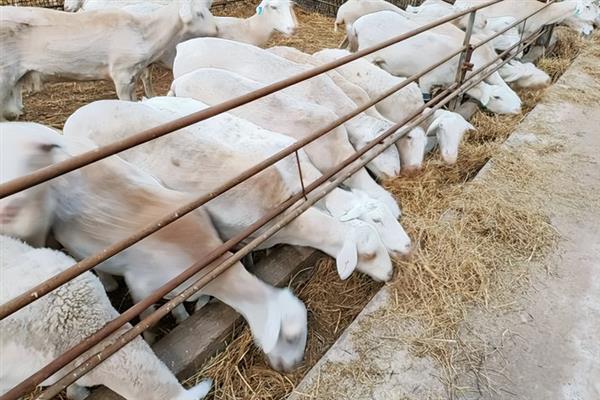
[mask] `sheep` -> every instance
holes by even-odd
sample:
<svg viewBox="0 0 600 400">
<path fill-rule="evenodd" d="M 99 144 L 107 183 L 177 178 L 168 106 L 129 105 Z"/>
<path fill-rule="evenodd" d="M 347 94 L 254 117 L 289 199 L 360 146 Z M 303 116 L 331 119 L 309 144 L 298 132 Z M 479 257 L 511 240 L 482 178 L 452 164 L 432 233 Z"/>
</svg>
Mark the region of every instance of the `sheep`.
<svg viewBox="0 0 600 400">
<path fill-rule="evenodd" d="M 295 139 L 300 140 L 338 118 L 334 113 L 323 107 L 278 92 L 240 107 L 230 110 L 232 114 L 251 122 L 269 131 L 280 133 Z M 216 104 L 226 100 L 232 96 L 237 96 L 259 88 L 261 84 L 229 71 L 211 68 L 203 68 L 182 76 L 173 82 L 170 93 L 175 96 L 193 98 L 208 104 Z M 307 173 L 314 166 L 323 173 L 328 171 L 353 154 L 354 150 L 348 140 L 345 129 L 341 126 L 304 147 L 305 152 L 312 165 L 302 167 L 303 173 Z M 368 195 L 370 188 L 377 185 L 363 168 L 345 182 L 346 187 L 352 188 L 353 193 L 364 192 L 367 203 L 377 204 L 379 222 L 374 224 L 387 248 L 393 252 L 403 252 L 397 250 L 402 244 L 405 233 L 385 204 Z M 264 146 L 275 146 L 284 140 L 265 140 Z M 349 205 L 354 202 L 347 198 L 339 202 Z M 335 216 L 346 214 L 348 210 L 331 213 Z M 374 223 L 373 219 L 362 219 Z M 384 227 L 384 232 L 377 228 Z M 393 245 L 399 240 L 399 245 Z"/>
<path fill-rule="evenodd" d="M 182 43 L 177 46 L 177 55 L 174 65 L 174 75 L 175 79 L 198 68 L 205 67 L 212 67 L 225 69 L 265 84 L 272 83 L 306 71 L 310 67 L 291 62 L 252 45 L 222 39 L 210 38 L 197 38 Z M 299 98 L 304 98 L 328 108 L 340 116 L 356 110 L 356 105 L 326 76 L 318 76 L 311 79 L 284 89 L 283 92 Z M 389 122 L 376 119 L 360 113 L 358 116 L 345 123 L 351 143 L 357 148 L 361 148 L 391 126 Z M 395 147 L 389 147 L 383 153 L 368 164 L 367 168 L 380 178 L 396 176 L 400 169 L 399 157 Z M 387 195 L 383 193 L 378 198 L 395 208 L 393 200 L 383 200 Z M 392 212 L 399 214 L 397 209 Z"/>
<path fill-rule="evenodd" d="M 0 147 L 0 182 L 4 183 L 24 175 L 31 171 L 54 164 L 60 142 L 52 129 L 47 128 L 53 140 L 48 140 L 48 133 L 43 130 L 29 134 L 29 124 L 16 122 L 11 124 L 0 123 L 0 136 L 2 145 Z M 51 195 L 49 185 L 44 183 L 0 200 L 0 234 L 18 237 L 36 247 L 44 246 L 52 221 L 52 211 L 54 207 L 54 199 Z M 17 153 L 13 149 L 18 149 Z"/>
<path fill-rule="evenodd" d="M 444 162 L 450 165 L 455 164 L 457 160 L 460 143 L 465 133 L 471 130 L 475 130 L 475 127 L 465 120 L 460 114 L 446 110 L 437 110 L 433 115 L 433 122 L 428 126 L 427 133 L 428 137 L 434 136 L 439 147 L 441 156 Z"/>
<path fill-rule="evenodd" d="M 419 72 L 434 64 L 446 55 L 453 53 L 462 46 L 462 40 L 457 40 L 451 36 L 444 34 L 428 31 L 367 56 L 369 60 L 377 64 L 390 73 L 400 76 L 409 76 Z M 354 47 L 362 49 L 394 36 L 416 29 L 419 25 L 393 12 L 384 11 L 360 17 L 353 25 L 352 34 L 350 40 Z M 504 114 L 516 114 L 520 112 L 521 102 L 516 93 L 509 88 L 497 74 L 487 79 L 493 84 L 481 82 L 466 93 L 479 101 L 482 105 L 493 112 Z M 419 84 L 423 92 L 430 93 L 434 86 L 446 87 L 453 84 L 458 66 L 459 56 L 457 55 L 448 62 L 435 69 L 421 78 Z M 476 68 L 491 59 L 490 49 L 484 46 L 473 52 L 472 62 Z"/>
<path fill-rule="evenodd" d="M 426 1 L 419 7 L 408 7 L 406 12 L 398 7 L 383 0 L 349 0 L 340 7 L 336 21 L 336 30 L 338 24 L 345 23 L 348 35 L 352 30 L 352 25 L 356 20 L 362 16 L 375 13 L 381 11 L 390 11 L 395 12 L 404 17 L 422 25 L 458 12 L 452 5 L 440 0 Z M 506 18 L 496 19 L 489 19 L 480 13 L 476 14 L 476 22 L 474 26 L 474 33 L 484 36 L 489 36 L 498 32 L 502 29 L 515 22 L 516 19 L 507 20 Z M 520 37 L 516 27 L 495 38 L 492 42 L 497 50 L 503 51 L 519 41 Z M 345 47 L 348 43 L 347 38 L 340 47 Z"/>
<path fill-rule="evenodd" d="M 292 98 L 282 93 L 275 93 L 267 97 L 237 108 L 231 111 L 233 115 L 247 120 L 273 133 L 276 138 L 265 137 L 263 141 L 256 144 L 270 147 L 272 153 L 294 143 L 277 137 L 281 133 L 295 139 L 302 139 L 337 118 L 331 112 L 319 106 Z M 360 219 L 373 225 L 380 234 L 383 242 L 391 253 L 400 255 L 405 253 L 405 245 L 409 239 L 401 226 L 386 205 L 368 195 L 367 191 L 354 188 L 352 193 L 336 189 L 326 197 L 327 210 L 335 217 L 347 219 L 349 214 L 357 214 L 347 207 L 360 211 Z M 207 68 L 197 70 L 181 77 L 174 81 L 171 89 L 172 95 L 197 99 L 208 104 L 218 103 L 233 95 L 237 95 L 256 89 L 257 83 L 225 70 Z M 302 166 L 303 175 L 307 182 L 314 180 L 319 176 L 318 170 L 326 172 L 354 153 L 342 127 L 340 127 L 304 147 L 308 159 L 312 162 Z M 367 181 L 376 186 L 363 168 L 344 184 L 349 187 L 360 187 L 352 181 L 358 179 Z M 376 215 L 372 218 L 369 209 L 377 210 Z M 296 171 L 290 170 L 291 175 Z"/>
<path fill-rule="evenodd" d="M 218 37 L 242 42 L 252 44 L 256 46 L 264 46 L 271 37 L 275 30 L 287 36 L 293 35 L 296 29 L 297 21 L 293 9 L 293 3 L 289 0 L 262 0 L 258 6 L 254 15 L 246 19 L 230 17 L 216 17 L 219 32 Z"/>
<path fill-rule="evenodd" d="M 587 16 L 588 12 L 593 12 L 592 8 L 587 8 L 584 0 L 565 0 L 565 1 L 553 3 L 548 7 L 527 19 L 526 23 L 518 25 L 519 32 L 526 38 L 532 35 L 544 26 L 561 22 L 572 15 L 576 15 Z M 482 9 L 480 12 L 487 17 L 499 17 L 510 16 L 519 19 L 524 18 L 541 9 L 545 4 L 536 0 L 522 0 L 517 2 L 509 0 L 505 0 Z M 478 5 L 480 0 L 457 0 L 454 5 L 456 9 L 462 9 Z M 464 28 L 467 25 L 468 15 L 460 19 L 459 25 Z"/>
<path fill-rule="evenodd" d="M 238 175 L 268 154 L 261 154 L 261 146 L 252 138 L 253 134 L 271 136 L 268 141 L 274 143 L 276 137 L 245 121 L 226 114 L 220 115 L 122 153 L 124 158 L 149 172 L 173 189 L 197 194 L 209 193 L 225 181 Z M 336 258 L 336 264 L 341 278 L 347 278 L 355 267 L 377 280 L 390 280 L 393 268 L 387 251 L 376 230 L 366 223 L 356 220 L 350 224 L 341 222 L 315 207 L 311 207 L 263 244 L 260 248 L 266 248 L 282 243 L 316 248 Z M 301 190 L 294 157 L 288 157 L 206 204 L 207 209 L 221 237 L 229 239 Z M 189 99 L 156 97 L 143 103 L 133 103 L 118 101 L 99 101 L 83 107 L 73 114 L 67 121 L 64 128 L 65 135 L 81 135 L 91 138 L 100 146 L 138 131 L 171 120 L 202 103 Z M 89 118 L 105 120 L 104 124 L 93 124 Z M 166 106 L 175 107 L 177 111 L 158 108 L 161 103 Z M 411 250 L 409 241 L 406 250 Z"/>
<path fill-rule="evenodd" d="M 396 144 L 400 158 L 401 170 L 403 174 L 409 174 L 420 169 L 423 161 L 425 144 L 425 132 L 418 126 L 401 138 Z M 366 88 L 362 87 L 344 76 L 336 70 L 327 73 L 338 86 L 357 104 L 363 104 L 367 103 L 371 100 Z M 322 65 L 319 61 L 311 56 L 294 48 L 281 46 L 269 48 L 267 51 L 294 62 L 315 66 Z M 380 114 L 376 107 L 370 107 L 365 113 L 376 118 L 393 123 L 398 122 L 398 120 L 394 120 Z M 422 103 L 422 97 L 419 90 L 419 98 Z"/>
<path fill-rule="evenodd" d="M 545 72 L 538 68 L 532 63 L 522 63 L 515 60 L 511 60 L 499 69 L 499 73 L 506 82 L 510 83 L 519 88 L 524 88 L 537 89 L 547 87 L 551 82 L 551 78 Z"/>
<path fill-rule="evenodd" d="M 335 69 L 342 75 L 366 90 L 372 98 L 379 96 L 385 91 L 403 82 L 405 78 L 394 76 L 363 59 L 359 59 Z M 449 164 L 455 164 L 460 141 L 465 132 L 473 127 L 458 114 L 441 110 L 436 112 L 434 117 L 429 119 L 433 121 L 443 116 L 445 121 L 431 122 L 431 128 L 426 125 L 429 134 L 437 133 L 440 146 L 440 152 L 444 161 Z M 394 122 L 400 122 L 419 110 L 424 104 L 419 87 L 415 83 L 411 83 L 380 102 L 376 105 L 383 114 Z M 337 49 L 324 49 L 314 54 L 313 57 L 323 63 L 332 61 L 348 55 L 348 51 Z M 399 148 L 401 155 L 403 149 Z M 423 143 L 423 151 L 426 143 Z"/>
<path fill-rule="evenodd" d="M 297 26 L 297 21 L 293 9 L 293 3 L 289 0 L 264 0 L 257 6 L 256 14 L 246 19 L 231 17 L 215 17 L 218 29 L 218 37 L 242 42 L 264 47 L 276 31 L 288 36 L 293 35 Z M 98 1 L 86 2 L 83 9 L 102 9 L 114 7 L 119 7 L 131 12 L 141 14 L 147 14 L 166 4 L 163 0 L 155 0 L 145 3 L 140 3 L 140 0 L 130 0 L 108 1 Z M 148 68 L 141 76 L 145 91 L 146 97 L 154 97 L 155 93 L 152 84 L 152 77 Z M 171 69 L 175 55 L 175 46 L 171 47 L 162 56 L 158 63 L 164 68 Z M 69 5 L 69 9 L 79 9 Z M 190 36 L 182 40 L 190 39 Z"/>
<path fill-rule="evenodd" d="M 216 24 L 203 0 L 192 0 L 163 7 L 148 15 L 140 16 L 116 9 L 72 14 L 54 10 L 31 7 L 2 7 L 0 15 L 0 52 L 3 56 L 0 62 L 0 119 L 12 118 L 14 113 L 7 112 L 10 104 L 14 103 L 15 89 L 29 82 L 41 82 L 45 80 L 89 80 L 109 78 L 113 80 L 119 99 L 133 100 L 136 79 L 143 70 L 160 58 L 164 51 L 182 39 L 202 35 L 216 35 L 217 29 Z"/>
<path fill-rule="evenodd" d="M 600 5 L 594 0 L 581 0 L 580 5 L 575 14 L 568 17 L 561 23 L 577 31 L 581 34 L 586 36 L 591 34 L 594 28 L 594 25 L 600 22 Z"/>
<path fill-rule="evenodd" d="M 118 8 L 143 9 L 145 10 L 168 5 L 174 2 L 171 0 L 64 0 L 64 10 L 70 12 L 95 10 L 111 8 Z M 212 4 L 212 0 L 205 0 L 205 4 L 209 9 Z"/>
<path fill-rule="evenodd" d="M 51 195 L 54 199 L 52 230 L 57 241 L 75 258 L 80 259 L 91 256 L 117 241 L 125 238 L 176 208 L 192 201 L 193 195 L 166 189 L 156 179 L 118 157 L 112 157 L 57 178 L 50 182 Z M 242 314 L 248 322 L 256 342 L 263 350 L 274 367 L 289 370 L 302 359 L 306 340 L 306 311 L 304 305 L 286 289 L 275 289 L 248 273 L 241 263 L 237 263 L 187 300 L 194 301 L 202 296 L 214 296 Z M 135 303 L 150 295 L 161 286 L 203 258 L 222 243 L 206 210 L 200 208 L 97 266 L 96 270 L 106 274 L 123 276 Z M 42 125 L 27 123 L 28 130 L 18 132 L 22 137 L 21 142 L 11 141 L 1 149 L 19 155 L 26 140 L 49 145 L 60 143 L 57 161 L 96 148 L 92 143 L 81 135 L 67 135 L 63 137 Z M 201 271 L 166 296 L 172 298 L 195 280 L 205 274 Z M 172 311 L 178 323 L 188 317 L 184 307 L 179 305 Z M 6 129 L 3 136 L 16 135 L 16 131 Z M 152 312 L 151 308 L 142 312 L 142 318 Z M 145 333 L 145 337 L 153 339 L 152 333 Z"/>
<path fill-rule="evenodd" d="M 87 272 L 6 318 L 0 321 L 0 396 L 67 350 L 82 341 L 119 315 L 111 304 L 98 279 L 91 272 Z M 188 390 L 179 383 L 174 375 L 154 354 L 148 345 L 139 336 L 87 374 L 83 376 L 67 389 L 67 399 L 78 400 L 86 398 L 89 393 L 86 387 L 104 385 L 128 400 L 198 400 L 205 397 L 213 384 L 208 379 Z M 4 303 L 70 267 L 76 261 L 59 251 L 43 248 L 33 248 L 17 239 L 0 234 L 0 247 L 2 256 L 0 260 L 0 302 Z M 70 369 L 100 349 L 102 345 L 98 345 L 59 372 L 56 378 L 49 378 L 41 385 L 48 386 L 54 383 Z M 131 327 L 128 323 L 125 328 Z"/>
<path fill-rule="evenodd" d="M 348 0 L 339 7 L 336 15 L 336 19 L 334 23 L 334 29 L 336 32 L 340 25 L 345 24 L 347 32 L 349 32 L 354 22 L 362 16 L 381 11 L 387 10 L 400 13 L 405 15 L 405 11 L 394 5 L 386 1 L 380 0 Z"/>
<path fill-rule="evenodd" d="M 452 4 L 448 3 L 443 0 L 426 0 L 419 6 L 414 6 L 408 5 L 405 12 L 416 14 L 427 15 L 432 17 L 439 18 L 445 17 L 452 14 L 456 12 Z"/>
</svg>

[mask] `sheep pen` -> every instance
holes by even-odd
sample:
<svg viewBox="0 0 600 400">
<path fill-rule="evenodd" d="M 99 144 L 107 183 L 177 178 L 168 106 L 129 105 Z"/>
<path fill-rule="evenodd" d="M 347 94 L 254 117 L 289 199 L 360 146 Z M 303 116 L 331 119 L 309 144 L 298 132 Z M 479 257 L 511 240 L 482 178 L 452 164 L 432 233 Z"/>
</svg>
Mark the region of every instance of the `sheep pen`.
<svg viewBox="0 0 600 400">
<path fill-rule="evenodd" d="M 542 257 L 557 239 L 546 217 L 536 204 L 517 200 L 509 193 L 516 187 L 542 179 L 544 171 L 536 170 L 534 153 L 523 154 L 500 151 L 501 146 L 518 124 L 544 94 L 544 90 L 519 92 L 524 102 L 522 115 L 498 116 L 480 111 L 471 119 L 477 130 L 465 136 L 457 165 L 445 166 L 436 154 L 429 156 L 419 176 L 390 179 L 384 184 L 397 198 L 403 210 L 402 223 L 419 247 L 411 260 L 396 263 L 397 275 L 391 283 L 397 298 L 396 317 L 418 321 L 428 327 L 426 336 L 407 338 L 397 337 L 410 345 L 415 354 L 433 356 L 445 370 L 445 384 L 451 388 L 456 385 L 458 371 L 475 368 L 480 349 L 462 345 L 460 357 L 449 352 L 444 340 L 459 340 L 458 328 L 468 308 L 478 304 L 500 303 L 527 284 L 528 271 L 519 268 L 519 260 Z M 270 368 L 253 342 L 248 327 L 240 327 L 230 338 L 226 349 L 207 362 L 187 383 L 191 384 L 204 377 L 215 379 L 213 399 L 284 399 L 308 371 L 337 339 L 382 286 L 357 273 L 346 281 L 339 281 L 331 259 L 324 258 L 314 266 L 310 281 L 298 285 L 290 284 L 309 309 L 309 337 L 304 364 L 292 374 L 282 374 Z M 25 111 L 22 120 L 33 121 L 59 128 L 76 109 L 95 100 L 117 98 L 112 83 L 107 81 L 48 84 L 42 92 L 24 95 Z M 296 7 L 299 29 L 295 36 L 288 38 L 278 35 L 268 44 L 292 46 L 309 53 L 325 48 L 336 48 L 343 38 L 344 32 L 333 32 L 333 18 Z M 565 27 L 554 30 L 559 39 L 552 53 L 539 60 L 538 65 L 556 81 L 582 49 L 585 42 Z M 494 187 L 482 186 L 465 191 L 467 185 L 493 156 L 505 173 Z M 243 1 L 215 9 L 215 14 L 246 17 L 254 12 L 253 2 Z M 166 94 L 172 79 L 172 72 L 153 66 L 153 80 L 158 94 Z M 600 37 L 597 32 L 589 41 L 600 48 Z M 463 218 L 447 221 L 446 215 L 458 212 Z M 143 95 L 140 84 L 138 96 Z M 546 148 L 537 151 L 554 151 Z"/>
</svg>

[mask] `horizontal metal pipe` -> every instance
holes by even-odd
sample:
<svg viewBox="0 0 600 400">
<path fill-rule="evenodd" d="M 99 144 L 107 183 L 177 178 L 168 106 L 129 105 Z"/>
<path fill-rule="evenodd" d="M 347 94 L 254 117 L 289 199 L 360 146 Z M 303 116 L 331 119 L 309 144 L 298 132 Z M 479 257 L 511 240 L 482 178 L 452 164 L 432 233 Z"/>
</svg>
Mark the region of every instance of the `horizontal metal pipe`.
<svg viewBox="0 0 600 400">
<path fill-rule="evenodd" d="M 490 0 L 480 5 L 469 8 L 447 17 L 434 21 L 414 30 L 387 40 L 379 44 L 314 68 L 274 83 L 244 95 L 216 105 L 128 137 L 124 139 L 79 155 L 36 171 L 30 174 L 7 182 L 0 185 L 0 198 L 6 197 L 102 159 L 155 139 L 198 122 L 202 121 L 303 81 L 311 78 L 382 49 L 402 41 L 476 10 L 498 3 L 503 0 Z"/>
<path fill-rule="evenodd" d="M 321 137 L 396 92 L 416 81 L 422 76 L 446 62 L 463 51 L 465 46 L 452 54 L 391 88 L 373 100 L 332 122 L 304 139 L 300 140 L 278 152 L 210 192 L 145 226 L 132 235 L 106 248 L 91 256 L 84 259 L 51 278 L 39 284 L 20 295 L 0 306 L 0 320 L 2 320 L 25 306 L 37 300 L 62 285 L 103 262 L 182 217 L 274 164 Z"/>
<path fill-rule="evenodd" d="M 175 307 L 194 294 L 228 268 L 237 262 L 295 218 L 365 165 L 408 132 L 406 128 L 401 132 L 397 132 L 405 124 L 419 115 L 430 105 L 439 102 L 451 89 L 446 89 L 419 110 L 399 123 L 394 125 L 353 155 L 342 162 L 343 166 L 337 167 L 310 184 L 306 189 L 306 193 L 312 193 L 321 185 L 325 183 L 332 177 L 357 160 L 376 146 L 380 144 L 380 151 L 369 155 L 340 177 L 329 183 L 321 190 L 320 194 L 302 203 L 263 233 L 221 264 L 208 267 L 205 275 L 200 278 L 184 291 L 161 307 L 134 327 L 123 334 L 110 345 L 90 357 L 78 367 L 69 372 L 60 380 L 45 390 L 37 400 L 51 399 L 63 390 L 132 340 L 145 330 L 156 324 Z M 305 193 L 300 192 L 268 214 L 268 219 L 274 219 L 289 207 L 303 198 Z M 435 106 L 421 117 L 421 121 L 437 110 Z M 200 262 L 193 265 L 190 269 L 203 270 L 202 263 Z M 397 136 L 393 141 L 382 142 L 396 132 Z M 259 230 L 263 223 L 254 230 Z M 4 400 L 3 396 L 0 400 Z"/>
</svg>

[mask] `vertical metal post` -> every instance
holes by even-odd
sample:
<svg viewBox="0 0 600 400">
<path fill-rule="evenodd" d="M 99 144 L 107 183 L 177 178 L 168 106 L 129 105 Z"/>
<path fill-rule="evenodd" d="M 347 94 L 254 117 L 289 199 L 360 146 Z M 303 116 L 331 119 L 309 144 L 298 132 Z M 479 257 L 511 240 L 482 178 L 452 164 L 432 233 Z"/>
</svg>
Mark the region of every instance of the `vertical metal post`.
<svg viewBox="0 0 600 400">
<path fill-rule="evenodd" d="M 473 65 L 470 63 L 473 50 L 473 48 L 470 43 L 477 11 L 476 10 L 469 13 L 469 19 L 463 42 L 463 46 L 466 49 L 461 53 L 455 78 L 455 82 L 459 85 L 463 83 L 467 71 L 472 69 Z M 450 103 L 450 107 L 452 110 L 456 110 L 462 101 L 462 94 Z"/>
</svg>

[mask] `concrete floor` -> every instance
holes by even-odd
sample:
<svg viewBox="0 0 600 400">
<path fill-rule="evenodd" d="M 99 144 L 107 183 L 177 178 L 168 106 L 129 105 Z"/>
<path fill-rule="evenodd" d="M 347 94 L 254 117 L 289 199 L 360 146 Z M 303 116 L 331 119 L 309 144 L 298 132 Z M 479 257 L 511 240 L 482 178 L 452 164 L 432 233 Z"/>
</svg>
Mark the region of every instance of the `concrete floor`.
<svg viewBox="0 0 600 400">
<path fill-rule="evenodd" d="M 559 245 L 542 264 L 532 265 L 531 286 L 511 306 L 509 310 L 494 314 L 486 310 L 472 310 L 465 324 L 468 328 L 467 336 L 475 332 L 487 354 L 479 369 L 489 380 L 488 390 L 470 374 L 466 373 L 459 379 L 467 387 L 482 389 L 451 395 L 443 385 L 443 373 L 432 359 L 413 357 L 404 345 L 381 333 L 377 320 L 385 311 L 389 292 L 384 288 L 375 298 L 290 397 L 294 400 L 307 399 L 445 399 L 600 400 L 600 73 L 600 52 L 597 44 L 595 54 L 582 55 L 519 127 L 506 145 L 513 146 L 529 141 L 559 141 L 563 147 L 547 159 L 558 167 L 557 172 L 548 178 L 544 207 L 560 237 Z M 406 332 L 420 329 L 406 321 Z M 538 136 L 540 128 L 547 132 Z M 495 168 L 492 163 L 487 170 Z"/>
</svg>

